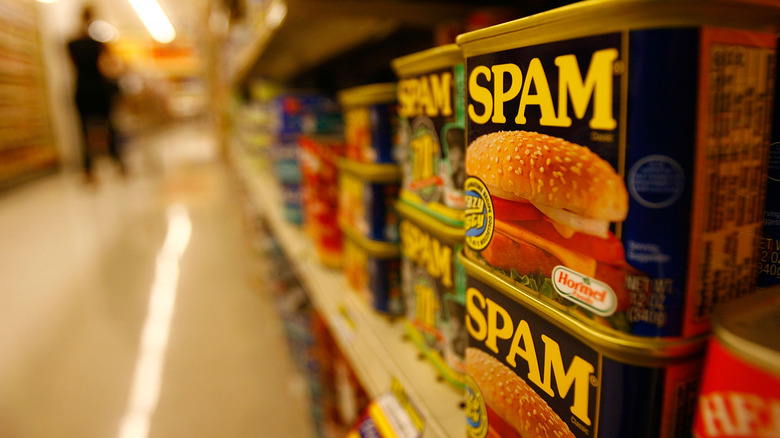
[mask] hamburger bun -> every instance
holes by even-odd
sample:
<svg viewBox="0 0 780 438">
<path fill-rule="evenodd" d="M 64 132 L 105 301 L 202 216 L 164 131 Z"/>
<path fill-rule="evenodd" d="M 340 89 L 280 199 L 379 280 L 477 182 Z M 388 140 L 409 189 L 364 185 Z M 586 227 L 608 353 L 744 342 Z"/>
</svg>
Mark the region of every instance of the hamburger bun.
<svg viewBox="0 0 780 438">
<path fill-rule="evenodd" d="M 527 200 L 546 213 L 545 208 L 564 210 L 580 216 L 608 221 L 624 221 L 628 210 L 628 194 L 623 181 L 610 164 L 586 147 L 555 137 L 529 131 L 499 131 L 480 136 L 471 143 L 467 151 L 466 170 L 468 174 L 480 178 L 485 184 L 492 195 L 513 201 Z"/>
<path fill-rule="evenodd" d="M 467 371 L 477 384 L 487 405 L 505 422 L 518 432 L 522 438 L 574 438 L 573 434 L 569 428 L 552 408 L 520 377 L 494 357 L 476 348 L 469 347 L 466 352 Z"/>
</svg>

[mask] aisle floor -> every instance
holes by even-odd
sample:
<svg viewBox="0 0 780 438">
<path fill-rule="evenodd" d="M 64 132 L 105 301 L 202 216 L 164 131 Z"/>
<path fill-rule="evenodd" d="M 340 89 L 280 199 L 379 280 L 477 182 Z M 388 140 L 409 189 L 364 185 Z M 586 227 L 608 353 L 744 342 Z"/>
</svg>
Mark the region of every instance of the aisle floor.
<svg viewBox="0 0 780 438">
<path fill-rule="evenodd" d="M 78 174 L 66 173 L 46 177 L 0 194 L 0 433 L 1 437 L 313 437 L 306 384 L 289 357 L 281 326 L 269 296 L 254 272 L 256 260 L 247 242 L 231 175 L 218 158 L 213 134 L 201 124 L 174 126 L 128 146 L 131 174 L 124 180 L 104 161 L 96 187 L 85 187 Z"/>
</svg>

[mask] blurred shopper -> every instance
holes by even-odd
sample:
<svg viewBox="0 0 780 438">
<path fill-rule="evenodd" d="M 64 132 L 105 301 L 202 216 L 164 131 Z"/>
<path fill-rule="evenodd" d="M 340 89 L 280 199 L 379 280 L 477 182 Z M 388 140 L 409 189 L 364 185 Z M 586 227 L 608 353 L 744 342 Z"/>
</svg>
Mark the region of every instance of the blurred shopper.
<svg viewBox="0 0 780 438">
<path fill-rule="evenodd" d="M 108 47 L 102 42 L 96 40 L 90 36 L 89 27 L 95 19 L 92 6 L 86 6 L 82 13 L 82 29 L 78 37 L 68 43 L 68 51 L 76 69 L 77 76 L 75 102 L 80 116 L 83 135 L 82 145 L 84 174 L 87 182 L 91 183 L 95 181 L 93 162 L 99 151 L 105 147 L 118 166 L 122 175 L 126 175 L 126 168 L 121 156 L 117 136 L 111 118 L 114 97 L 119 93 L 116 82 L 119 72 L 117 61 L 110 55 Z"/>
</svg>

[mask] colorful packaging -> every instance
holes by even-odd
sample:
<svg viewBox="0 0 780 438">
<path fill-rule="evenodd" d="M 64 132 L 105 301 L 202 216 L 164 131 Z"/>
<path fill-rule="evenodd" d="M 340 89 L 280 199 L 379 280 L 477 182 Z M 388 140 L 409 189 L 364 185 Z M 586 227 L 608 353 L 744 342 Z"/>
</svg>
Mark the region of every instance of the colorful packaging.
<svg viewBox="0 0 780 438">
<path fill-rule="evenodd" d="M 398 112 L 400 119 L 399 139 L 403 170 L 403 181 L 400 197 L 449 225 L 462 227 L 465 198 L 463 191 L 463 183 L 465 179 L 465 103 L 464 62 L 462 52 L 455 43 L 427 50 L 393 60 L 392 65 L 399 79 L 398 88 Z"/>
<path fill-rule="evenodd" d="M 705 338 L 673 339 L 649 338 L 620 334 L 606 335 L 589 324 L 550 306 L 547 301 L 518 291 L 508 279 L 497 276 L 486 266 L 463 257 L 468 277 L 465 324 L 470 337 L 466 360 L 468 374 L 466 388 L 467 437 L 471 438 L 496 437 L 512 438 L 527 437 L 680 437 L 689 434 L 695 409 Z"/>
<path fill-rule="evenodd" d="M 344 128 L 347 144 L 347 157 L 351 160 L 364 163 L 398 163 L 397 140 L 397 124 L 396 85 L 392 83 L 380 83 L 350 88 L 339 93 L 339 101 L 342 107 L 344 122 Z"/>
<path fill-rule="evenodd" d="M 490 265 L 524 293 L 545 297 L 552 306 L 608 330 L 652 337 L 688 337 L 707 332 L 713 306 L 754 291 L 764 193 L 775 62 L 775 35 L 780 18 L 780 8 L 739 1 L 707 2 L 664 1 L 581 2 L 499 26 L 462 35 L 457 39 L 466 57 L 467 106 L 466 219 L 468 256 Z"/>
<path fill-rule="evenodd" d="M 341 263 L 342 237 L 338 222 L 338 161 L 344 154 L 345 148 L 343 138 L 339 137 L 315 136 L 302 136 L 299 140 L 301 151 L 300 165 L 303 178 L 303 198 L 306 228 L 315 245 L 320 259 L 323 264 L 330 267 L 338 267 Z"/>
<path fill-rule="evenodd" d="M 407 330 L 413 340 L 435 367 L 443 378 L 458 388 L 462 388 L 465 371 L 465 351 L 468 341 L 468 335 L 464 327 L 466 275 L 457 255 L 463 246 L 464 234 L 463 228 L 449 226 L 400 200 L 396 207 L 401 216 L 400 229 L 402 258 L 401 263 L 402 290 L 406 308 Z"/>
<path fill-rule="evenodd" d="M 700 437 L 780 437 L 780 336 L 780 288 L 774 287 L 719 307 L 713 315 L 713 334 L 706 357 L 693 436 Z"/>
<path fill-rule="evenodd" d="M 398 166 L 390 164 L 368 164 L 342 159 L 339 163 L 339 212 L 340 220 L 358 231 L 366 238 L 379 241 L 398 242 L 398 217 L 393 206 L 398 198 L 400 179 L 400 170 Z"/>
<path fill-rule="evenodd" d="M 367 238 L 347 223 L 340 222 L 344 238 L 343 266 L 347 280 L 353 289 L 364 296 L 378 312 L 390 315 L 403 315 L 403 298 L 401 293 L 400 268 L 400 253 L 399 244 L 372 240 Z"/>
<path fill-rule="evenodd" d="M 295 93 L 281 95 L 276 98 L 276 106 L 274 126 L 274 131 L 278 134 L 294 134 L 337 133 L 343 129 L 342 115 L 337 101 L 331 97 L 317 94 Z"/>
</svg>

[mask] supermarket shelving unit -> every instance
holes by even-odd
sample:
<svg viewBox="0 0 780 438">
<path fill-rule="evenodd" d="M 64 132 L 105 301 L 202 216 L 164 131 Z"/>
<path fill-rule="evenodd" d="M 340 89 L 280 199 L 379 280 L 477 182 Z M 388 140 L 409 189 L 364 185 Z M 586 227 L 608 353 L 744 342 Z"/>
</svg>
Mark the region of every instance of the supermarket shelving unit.
<svg viewBox="0 0 780 438">
<path fill-rule="evenodd" d="M 250 159 L 238 146 L 231 149 L 231 163 L 244 184 L 255 207 L 264 217 L 280 243 L 285 254 L 308 292 L 313 303 L 323 316 L 339 346 L 351 364 L 368 395 L 373 398 L 391 389 L 391 381 L 394 377 L 402 384 L 410 399 L 425 419 L 424 438 L 451 438 L 465 435 L 465 415 L 462 394 L 438 377 L 433 367 L 421 357 L 416 347 L 406 338 L 404 326 L 399 319 L 393 320 L 374 311 L 361 295 L 350 289 L 343 272 L 321 266 L 313 245 L 301 228 L 286 221 L 283 216 L 280 194 L 275 180 L 267 173 L 259 172 Z"/>
</svg>

